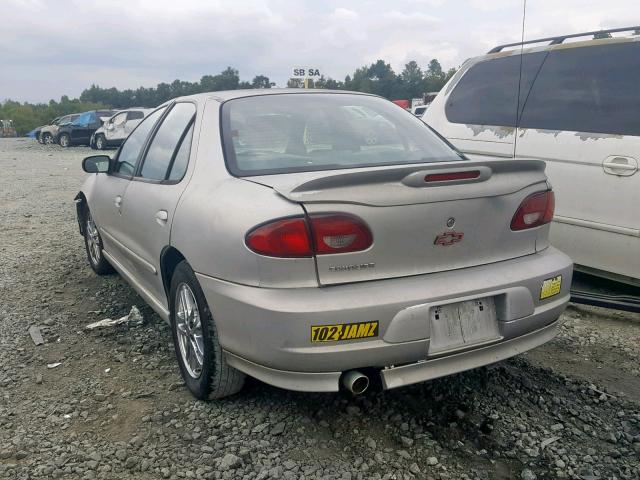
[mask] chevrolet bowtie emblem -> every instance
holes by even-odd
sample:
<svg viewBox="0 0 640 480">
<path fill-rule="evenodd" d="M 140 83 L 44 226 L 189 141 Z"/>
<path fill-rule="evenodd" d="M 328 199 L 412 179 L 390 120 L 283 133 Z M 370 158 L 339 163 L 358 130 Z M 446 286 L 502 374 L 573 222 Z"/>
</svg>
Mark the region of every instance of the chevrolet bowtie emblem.
<svg viewBox="0 0 640 480">
<path fill-rule="evenodd" d="M 452 232 L 445 232 L 437 236 L 434 241 L 434 245 L 446 246 L 450 246 L 461 241 L 464 237 L 464 233 L 460 232 L 450 231 Z"/>
</svg>

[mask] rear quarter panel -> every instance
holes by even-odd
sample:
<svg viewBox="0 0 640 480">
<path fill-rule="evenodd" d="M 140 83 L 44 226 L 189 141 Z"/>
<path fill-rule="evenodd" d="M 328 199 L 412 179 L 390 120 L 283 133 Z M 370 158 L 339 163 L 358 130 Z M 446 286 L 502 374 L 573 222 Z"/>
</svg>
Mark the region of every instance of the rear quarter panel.
<svg viewBox="0 0 640 480">
<path fill-rule="evenodd" d="M 201 130 L 194 135 L 194 149 L 197 143 L 194 174 L 177 207 L 172 227 L 171 244 L 182 253 L 195 271 L 201 274 L 231 282 L 254 286 L 285 287 L 301 287 L 318 286 L 313 258 L 290 259 L 274 258 L 258 255 L 247 249 L 244 238 L 247 232 L 257 225 L 273 219 L 304 214 L 302 207 L 297 203 L 286 200 L 270 188 L 242 179 L 231 176 L 225 166 L 220 136 L 219 117 L 220 102 L 209 100 L 205 106 Z"/>
</svg>

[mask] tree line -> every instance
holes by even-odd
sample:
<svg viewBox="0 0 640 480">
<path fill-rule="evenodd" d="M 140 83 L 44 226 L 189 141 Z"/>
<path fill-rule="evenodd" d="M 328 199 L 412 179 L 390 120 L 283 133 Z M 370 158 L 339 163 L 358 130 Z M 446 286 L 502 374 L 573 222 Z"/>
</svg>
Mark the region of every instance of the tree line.
<svg viewBox="0 0 640 480">
<path fill-rule="evenodd" d="M 70 99 L 66 96 L 61 97 L 60 101 L 51 100 L 48 104 L 39 104 L 23 103 L 7 100 L 0 104 L 0 119 L 12 119 L 19 135 L 23 135 L 40 125 L 46 124 L 56 117 L 63 115 L 101 108 L 122 109 L 132 107 L 154 107 L 173 98 L 186 95 L 212 91 L 240 89 L 269 88 L 275 86 L 266 75 L 256 75 L 251 82 L 240 80 L 239 71 L 228 66 L 224 71 L 216 75 L 205 75 L 195 82 L 176 80 L 171 83 L 160 83 L 155 87 L 131 89 L 104 88 L 94 84 L 83 91 L 78 99 Z M 389 99 L 408 99 L 420 97 L 427 92 L 439 91 L 454 73 L 456 69 L 450 69 L 445 72 L 437 59 L 432 59 L 424 71 L 415 61 L 408 62 L 400 73 L 396 73 L 389 64 L 382 60 L 360 67 L 342 81 L 324 77 L 311 82 L 311 87 L 318 88 L 351 90 L 376 94 Z M 303 80 L 290 78 L 286 86 L 293 88 L 302 88 Z"/>
</svg>

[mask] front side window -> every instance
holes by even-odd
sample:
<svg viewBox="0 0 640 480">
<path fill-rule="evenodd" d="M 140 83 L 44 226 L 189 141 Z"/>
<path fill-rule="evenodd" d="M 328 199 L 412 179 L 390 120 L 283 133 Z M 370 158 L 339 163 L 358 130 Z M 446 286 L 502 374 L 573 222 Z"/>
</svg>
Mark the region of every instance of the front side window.
<svg viewBox="0 0 640 480">
<path fill-rule="evenodd" d="M 169 112 L 158 129 L 148 149 L 140 171 L 140 177 L 151 180 L 162 181 L 169 179 L 169 175 L 172 164 L 178 151 L 179 144 L 184 137 L 187 128 L 192 121 L 196 112 L 195 104 L 190 103 L 177 103 Z"/>
<path fill-rule="evenodd" d="M 518 105 L 522 108 L 528 92 L 547 54 L 546 51 L 524 55 L 515 55 L 482 61 L 470 67 L 468 71 L 462 77 L 447 100 L 445 107 L 445 114 L 450 123 L 515 127 Z M 522 61 L 522 80 L 519 89 L 521 63 Z M 518 93 L 520 89 L 520 101 L 518 101 Z"/>
<path fill-rule="evenodd" d="M 414 116 L 388 101 L 374 96 L 346 94 L 309 93 L 269 95 L 239 98 L 227 101 L 222 106 L 222 133 L 227 167 L 232 174 L 242 176 L 374 166 L 451 161 L 465 158 L 441 139 L 427 126 Z"/>
<path fill-rule="evenodd" d="M 550 52 L 531 91 L 522 115 L 520 127 L 528 128 L 627 135 L 640 135 L 640 43 L 633 42 L 620 44 L 560 49 Z"/>
<path fill-rule="evenodd" d="M 127 117 L 127 113 L 122 113 L 115 116 L 111 119 L 111 123 L 115 126 L 119 126 L 125 122 Z"/>
<path fill-rule="evenodd" d="M 132 176 L 135 170 L 138 158 L 147 138 L 153 127 L 164 111 L 166 107 L 162 107 L 151 114 L 142 122 L 138 126 L 129 136 L 120 148 L 117 159 L 116 173 L 127 176 Z"/>
</svg>

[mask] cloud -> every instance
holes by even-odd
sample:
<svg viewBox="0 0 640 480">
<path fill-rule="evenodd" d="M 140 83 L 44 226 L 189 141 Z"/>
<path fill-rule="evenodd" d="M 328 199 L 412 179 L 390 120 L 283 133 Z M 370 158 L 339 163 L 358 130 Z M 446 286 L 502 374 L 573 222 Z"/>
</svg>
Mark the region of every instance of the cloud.
<svg viewBox="0 0 640 480">
<path fill-rule="evenodd" d="M 0 48 L 0 97 L 42 102 L 63 95 L 76 96 L 93 82 L 105 87 L 132 88 L 180 79 L 194 81 L 206 74 L 215 74 L 230 66 L 239 69 L 242 79 L 249 79 L 258 74 L 265 74 L 280 85 L 285 84 L 293 65 L 316 66 L 327 76 L 341 79 L 358 67 L 382 58 L 399 71 L 412 58 L 425 68 L 430 58 L 438 58 L 444 68 L 459 66 L 466 58 L 482 54 L 497 44 L 517 41 L 521 36 L 522 2 L 514 0 L 396 0 L 392 3 L 380 0 L 321 1 L 301 0 L 110 0 L 106 2 L 97 0 L 3 0 L 2 40 Z M 640 12 L 636 7 L 637 0 L 621 0 L 607 4 L 594 0 L 528 0 L 526 34 L 528 38 L 629 24 L 640 24 Z"/>
</svg>

